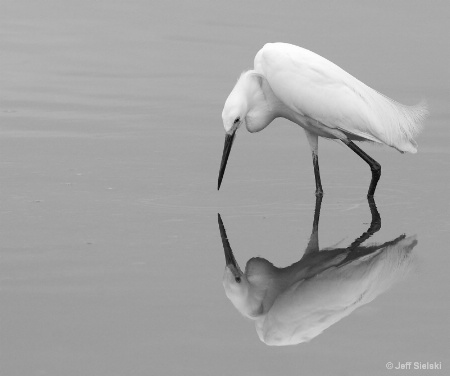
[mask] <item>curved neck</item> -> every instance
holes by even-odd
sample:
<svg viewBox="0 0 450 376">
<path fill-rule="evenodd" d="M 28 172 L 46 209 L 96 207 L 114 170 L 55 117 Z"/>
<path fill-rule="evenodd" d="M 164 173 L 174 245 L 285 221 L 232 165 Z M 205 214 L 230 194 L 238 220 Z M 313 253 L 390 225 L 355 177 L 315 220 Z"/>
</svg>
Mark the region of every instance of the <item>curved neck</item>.
<svg viewBox="0 0 450 376">
<path fill-rule="evenodd" d="M 273 121 L 276 117 L 280 116 L 281 103 L 274 94 L 267 81 L 263 76 L 253 71 L 249 71 L 241 76 L 242 82 L 242 88 L 245 95 L 245 100 L 247 108 L 246 123 L 247 129 L 251 132 L 257 132 L 263 129 Z"/>
</svg>

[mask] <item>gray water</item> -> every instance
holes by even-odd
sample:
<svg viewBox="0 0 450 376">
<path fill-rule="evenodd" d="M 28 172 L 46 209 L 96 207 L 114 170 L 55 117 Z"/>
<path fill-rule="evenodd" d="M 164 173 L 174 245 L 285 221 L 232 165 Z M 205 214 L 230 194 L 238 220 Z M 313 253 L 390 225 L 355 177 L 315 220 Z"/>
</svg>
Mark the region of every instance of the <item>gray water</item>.
<svg viewBox="0 0 450 376">
<path fill-rule="evenodd" d="M 0 14 L 0 217 L 2 233 L 0 252 L 0 375 L 200 375 L 223 374 L 260 375 L 319 375 L 448 374 L 450 369 L 449 274 L 450 257 L 448 248 L 450 163 L 448 144 L 450 57 L 448 45 L 450 8 L 447 1 L 421 2 L 404 1 L 303 3 L 299 2 L 117 1 L 99 2 L 3 1 Z M 377 90 L 407 105 L 427 98 L 431 114 L 419 139 L 419 154 L 403 155 L 387 147 L 361 146 L 384 168 L 375 198 L 382 226 L 367 242 L 381 244 L 404 234 L 418 240 L 411 252 L 411 271 L 392 287 L 304 344 L 273 348 L 260 341 L 253 322 L 243 317 L 226 297 L 221 281 L 225 264 L 217 217 L 220 212 L 237 261 L 242 265 L 257 255 L 282 268 L 300 260 L 308 243 L 312 227 L 315 199 L 310 150 L 301 128 L 280 119 L 258 135 L 241 132 L 234 145 L 221 190 L 216 190 L 224 133 L 220 117 L 224 101 L 240 73 L 252 66 L 254 54 L 268 41 L 282 41 L 300 45 L 325 56 Z M 372 216 L 365 196 L 370 178 L 369 168 L 347 148 L 322 140 L 319 146 L 324 197 L 319 224 L 319 247 L 347 247 L 368 229 Z M 442 370 L 386 370 L 386 362 L 439 362 Z"/>
</svg>

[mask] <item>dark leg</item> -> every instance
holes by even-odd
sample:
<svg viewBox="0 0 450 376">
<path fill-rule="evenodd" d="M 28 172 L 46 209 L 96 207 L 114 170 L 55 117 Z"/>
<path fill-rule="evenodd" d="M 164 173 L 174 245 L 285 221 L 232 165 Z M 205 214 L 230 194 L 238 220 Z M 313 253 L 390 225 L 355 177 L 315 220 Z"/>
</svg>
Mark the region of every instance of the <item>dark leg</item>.
<svg viewBox="0 0 450 376">
<path fill-rule="evenodd" d="M 321 183 L 320 172 L 319 173 L 318 152 L 318 135 L 311 132 L 305 129 L 305 131 L 312 153 L 312 155 L 314 171 L 315 179 L 316 189 L 315 193 L 316 197 L 321 196 L 323 195 L 323 191 Z"/>
<path fill-rule="evenodd" d="M 320 173 L 318 160 L 318 156 L 313 150 L 312 154 L 314 170 L 315 179 L 316 189 L 316 193 L 315 191 L 316 196 L 323 196 L 323 191 L 321 183 Z"/>
<path fill-rule="evenodd" d="M 323 199 L 322 196 L 317 196 L 316 199 L 315 206 L 313 224 L 313 232 L 318 232 L 318 230 L 320 215 L 322 200 Z"/>
<path fill-rule="evenodd" d="M 308 245 L 304 253 L 305 254 L 307 254 L 311 252 L 319 251 L 319 245 L 318 232 L 320 213 L 322 201 L 323 198 L 322 195 L 316 195 L 316 199 L 315 206 L 313 224 L 312 231 Z"/>
<path fill-rule="evenodd" d="M 367 197 L 373 197 L 376 187 L 381 175 L 381 165 L 362 150 L 351 141 L 347 139 L 344 139 L 343 142 L 367 163 L 368 163 L 371 169 L 372 174 L 372 178 L 370 184 Z"/>
<path fill-rule="evenodd" d="M 376 206 L 375 202 L 373 197 L 368 197 L 368 202 L 371 214 L 371 223 L 369 229 L 364 233 L 349 246 L 349 249 L 354 249 L 360 246 L 364 242 L 381 229 L 381 218 Z"/>
<path fill-rule="evenodd" d="M 372 218 L 370 227 L 368 231 L 370 231 L 372 235 L 373 234 L 381 229 L 381 218 L 376 206 L 375 201 L 373 197 L 368 197 L 368 202 Z"/>
</svg>

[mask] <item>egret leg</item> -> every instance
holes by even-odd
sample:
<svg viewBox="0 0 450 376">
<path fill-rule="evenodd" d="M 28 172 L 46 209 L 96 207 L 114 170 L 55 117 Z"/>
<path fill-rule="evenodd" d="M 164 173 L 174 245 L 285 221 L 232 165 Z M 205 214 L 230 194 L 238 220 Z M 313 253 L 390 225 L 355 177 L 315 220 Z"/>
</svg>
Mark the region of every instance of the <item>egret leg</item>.
<svg viewBox="0 0 450 376">
<path fill-rule="evenodd" d="M 314 170 L 316 189 L 315 193 L 317 197 L 318 196 L 323 196 L 323 190 L 321 182 L 319 166 L 318 157 L 318 137 L 317 135 L 306 130 L 305 131 L 312 153 L 313 164 Z"/>
<path fill-rule="evenodd" d="M 321 207 L 323 196 L 321 195 L 317 195 L 316 198 L 313 223 L 312 231 L 308 245 L 304 253 L 305 254 L 311 253 L 312 252 L 319 251 L 319 241 L 318 234 L 320 214 Z"/>
<path fill-rule="evenodd" d="M 316 188 L 315 195 L 319 197 L 323 196 L 323 189 L 321 183 L 320 172 L 319 167 L 318 156 L 313 150 L 312 154 L 314 171 Z"/>
<path fill-rule="evenodd" d="M 369 197 L 373 197 L 376 187 L 381 175 L 381 165 L 362 150 L 351 141 L 347 139 L 344 139 L 343 142 L 369 165 L 372 173 L 372 176 L 367 196 Z"/>
</svg>

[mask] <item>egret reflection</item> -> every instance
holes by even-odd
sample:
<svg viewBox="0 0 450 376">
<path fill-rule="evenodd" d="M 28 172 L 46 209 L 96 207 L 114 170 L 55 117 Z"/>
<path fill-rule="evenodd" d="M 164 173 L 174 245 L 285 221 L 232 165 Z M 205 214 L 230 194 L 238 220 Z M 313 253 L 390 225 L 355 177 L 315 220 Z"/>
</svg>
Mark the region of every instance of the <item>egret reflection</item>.
<svg viewBox="0 0 450 376">
<path fill-rule="evenodd" d="M 252 258 L 247 262 L 244 273 L 240 268 L 231 249 L 220 214 L 218 216 L 219 226 L 224 249 L 226 265 L 223 280 L 226 295 L 241 314 L 255 321 L 256 328 L 259 338 L 268 345 L 292 345 L 306 342 L 319 335 L 326 329 L 350 314 L 356 309 L 370 302 L 404 276 L 412 266 L 412 250 L 418 242 L 415 237 L 402 235 L 392 240 L 379 244 L 365 246 L 361 245 L 381 228 L 381 219 L 372 197 L 368 199 L 372 220 L 367 231 L 345 248 L 331 248 L 319 249 L 318 228 L 322 198 L 317 196 L 311 237 L 302 258 L 297 262 L 287 267 L 281 268 L 276 267 L 268 260 L 258 257 Z"/>
</svg>

